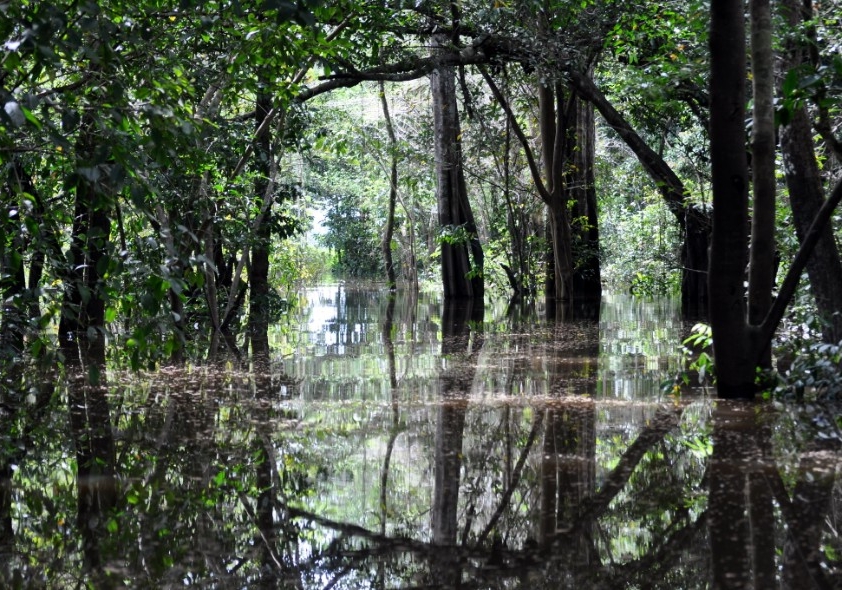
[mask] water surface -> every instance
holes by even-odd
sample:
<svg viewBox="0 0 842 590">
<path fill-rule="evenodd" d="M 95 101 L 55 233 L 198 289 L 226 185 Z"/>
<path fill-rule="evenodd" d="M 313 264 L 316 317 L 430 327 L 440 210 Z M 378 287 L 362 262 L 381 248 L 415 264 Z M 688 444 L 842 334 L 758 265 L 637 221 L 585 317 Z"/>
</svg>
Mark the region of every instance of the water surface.
<svg viewBox="0 0 842 590">
<path fill-rule="evenodd" d="M 231 360 L 220 365 L 170 369 L 139 376 L 113 371 L 102 387 L 91 387 L 82 379 L 7 380 L 0 415 L 3 435 L 0 459 L 0 587 L 419 588 L 839 588 L 840 508 L 838 428 L 833 408 L 818 405 L 716 404 L 699 388 L 674 395 L 668 383 L 685 365 L 678 343 L 687 332 L 674 302 L 605 297 L 598 322 L 541 320 L 540 310 L 446 306 L 433 296 L 391 298 L 383 291 L 335 284 L 304 291 L 299 309 L 269 333 L 269 365 Z"/>
</svg>

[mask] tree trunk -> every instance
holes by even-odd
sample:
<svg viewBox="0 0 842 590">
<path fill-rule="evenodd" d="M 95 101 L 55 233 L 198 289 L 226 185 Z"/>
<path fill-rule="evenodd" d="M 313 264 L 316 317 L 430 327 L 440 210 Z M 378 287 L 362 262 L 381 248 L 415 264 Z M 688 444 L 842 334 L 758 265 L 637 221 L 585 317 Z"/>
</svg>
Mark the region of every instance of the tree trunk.
<svg viewBox="0 0 842 590">
<path fill-rule="evenodd" d="M 710 319 L 713 337 L 718 393 L 720 397 L 752 397 L 754 393 L 755 361 L 747 327 L 744 282 L 748 248 L 748 170 L 745 139 L 745 117 L 746 43 L 743 2 L 736 0 L 714 0 L 711 5 L 710 43 L 711 59 L 710 91 L 711 101 L 711 118 L 710 141 L 713 200 L 713 227 L 709 269 Z"/>
<path fill-rule="evenodd" d="M 770 0 L 750 0 L 751 26 L 751 54 L 753 94 L 752 156 L 753 186 L 753 204 L 749 269 L 748 320 L 750 325 L 762 324 L 771 306 L 775 277 L 775 205 L 776 199 L 774 101 L 774 71 L 772 47 L 772 28 Z M 771 367 L 771 348 L 767 346 L 760 364 L 765 368 Z"/>
<path fill-rule="evenodd" d="M 552 265 L 547 268 L 548 277 L 546 295 L 549 309 L 559 304 L 569 304 L 573 295 L 572 277 L 573 273 L 572 234 L 567 204 L 570 194 L 566 187 L 565 170 L 569 153 L 567 149 L 571 134 L 575 134 L 575 119 L 571 121 L 571 105 L 565 105 L 563 88 L 557 83 L 553 88 L 548 85 L 539 85 L 538 91 L 539 107 L 539 126 L 541 141 L 541 149 L 547 198 L 548 220 L 551 255 L 547 258 L 552 260 Z"/>
<path fill-rule="evenodd" d="M 103 284 L 103 275 L 108 265 L 108 247 L 111 228 L 110 216 L 112 204 L 108 189 L 98 177 L 107 174 L 102 163 L 95 160 L 95 145 L 103 140 L 94 136 L 93 123 L 89 121 L 84 127 L 77 146 L 74 217 L 67 256 L 67 282 L 64 286 L 64 293 L 59 324 L 59 337 L 62 350 L 68 360 L 79 357 L 81 347 L 82 360 L 91 362 L 87 370 L 95 381 L 105 363 L 105 304 Z"/>
<path fill-rule="evenodd" d="M 589 102 L 598 110 L 607 124 L 614 129 L 636 156 L 641 165 L 656 185 L 673 215 L 684 237 L 681 253 L 682 277 L 681 284 L 682 312 L 691 317 L 706 314 L 708 307 L 707 277 L 709 260 L 708 252 L 711 222 L 708 213 L 687 202 L 687 192 L 682 182 L 663 158 L 644 141 L 605 97 L 589 76 L 572 70 L 568 75 L 571 86 L 580 97 Z"/>
<path fill-rule="evenodd" d="M 438 214 L 440 227 L 445 233 L 441 242 L 441 259 L 444 294 L 445 299 L 456 298 L 482 298 L 484 294 L 483 269 L 483 254 L 467 192 L 462 164 L 461 143 L 461 133 L 455 87 L 455 70 L 451 67 L 441 66 L 430 75 L 434 122 L 434 145 L 436 166 Z M 441 47 L 447 39 L 438 39 L 433 41 Z"/>
<path fill-rule="evenodd" d="M 255 226 L 250 256 L 251 265 L 248 273 L 249 287 L 249 331 L 251 338 L 252 354 L 257 358 L 268 354 L 268 340 L 265 336 L 268 329 L 269 317 L 269 254 L 271 238 L 271 224 L 265 221 Z M 275 189 L 270 187 L 271 161 L 271 135 L 266 133 L 257 136 L 255 148 L 255 166 L 257 173 L 255 184 L 255 199 L 258 210 L 263 211 L 264 201 L 271 198 L 270 191 Z M 272 107 L 272 96 L 263 89 L 256 97 L 255 128 L 258 130 Z M 266 80 L 261 80 L 261 86 L 266 87 Z M 264 213 L 271 216 L 271 208 Z M 231 292 L 230 297 L 236 296 Z"/>
<path fill-rule="evenodd" d="M 547 220 L 545 230 L 548 246 L 545 256 L 545 293 L 548 303 L 548 312 L 552 318 L 557 315 L 557 306 L 561 303 L 562 309 L 580 294 L 573 289 L 574 274 L 578 269 L 582 271 L 578 279 L 579 287 L 584 289 L 583 299 L 599 299 L 598 240 L 595 195 L 593 191 L 593 113 L 581 112 L 582 103 L 576 96 L 567 96 L 561 84 L 539 84 L 537 91 L 539 107 L 538 133 L 540 137 L 541 155 L 540 168 L 528 140 L 505 97 L 487 71 L 480 67 L 480 72 L 507 116 L 508 122 L 523 148 L 536 189 L 547 207 Z M 595 254 L 594 258 L 574 263 L 573 246 L 574 237 L 568 209 L 571 199 L 575 200 L 577 211 L 588 220 L 587 228 L 580 240 Z"/>
<path fill-rule="evenodd" d="M 396 275 L 392 253 L 392 245 L 397 197 L 397 188 L 398 176 L 397 167 L 398 163 L 397 142 L 385 91 L 385 84 L 380 80 L 379 91 L 389 143 L 390 165 L 390 185 L 386 224 L 384 228 L 381 244 L 388 287 L 392 291 L 396 290 Z"/>
<path fill-rule="evenodd" d="M 595 187 L 595 126 L 593 105 L 577 97 L 574 102 L 575 116 L 575 145 L 572 150 L 572 169 L 569 174 L 568 186 L 572 194 L 574 205 L 573 211 L 574 225 L 574 266 L 572 280 L 573 297 L 577 302 L 598 304 L 601 298 L 601 274 L 599 252 L 599 237 L 597 199 Z"/>
</svg>

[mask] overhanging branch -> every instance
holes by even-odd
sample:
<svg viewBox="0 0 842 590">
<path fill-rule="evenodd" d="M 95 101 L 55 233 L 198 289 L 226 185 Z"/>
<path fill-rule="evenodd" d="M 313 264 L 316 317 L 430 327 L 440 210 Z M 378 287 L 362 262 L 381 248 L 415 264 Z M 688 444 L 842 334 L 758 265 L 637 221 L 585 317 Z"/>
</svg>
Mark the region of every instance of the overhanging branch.
<svg viewBox="0 0 842 590">
<path fill-rule="evenodd" d="M 769 345 L 790 301 L 793 296 L 808 261 L 821 235 L 825 230 L 836 208 L 842 200 L 842 179 L 836 185 L 830 197 L 823 204 L 809 228 L 792 262 L 777 296 L 764 320 L 757 328 L 757 334 L 758 342 Z"/>
</svg>

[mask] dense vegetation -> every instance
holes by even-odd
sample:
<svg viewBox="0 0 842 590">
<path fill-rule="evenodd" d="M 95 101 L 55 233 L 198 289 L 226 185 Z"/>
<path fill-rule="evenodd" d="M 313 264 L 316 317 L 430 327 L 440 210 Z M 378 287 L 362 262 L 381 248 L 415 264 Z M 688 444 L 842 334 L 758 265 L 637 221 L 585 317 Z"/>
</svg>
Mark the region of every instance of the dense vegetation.
<svg viewBox="0 0 842 590">
<path fill-rule="evenodd" d="M 680 291 L 686 314 L 711 313 L 722 395 L 751 397 L 756 366 L 769 366 L 769 344 L 806 264 L 812 302 L 827 342 L 842 341 L 842 268 L 831 221 L 815 231 L 815 255 L 795 254 L 829 193 L 838 201 L 840 89 L 838 16 L 833 6 L 781 2 L 773 15 L 768 3 L 752 2 L 750 25 L 743 22 L 743 2 L 698 2 L 314 2 L 278 0 L 247 2 L 133 2 L 0 2 L 3 55 L 0 70 L 0 109 L 2 353 L 10 367 L 24 359 L 84 364 L 95 377 L 107 354 L 135 368 L 251 346 L 253 353 L 266 349 L 265 327 L 286 305 L 285 297 L 297 282 L 331 271 L 337 276 L 379 278 L 392 287 L 434 280 L 449 298 L 481 298 L 488 288 L 523 298 L 546 296 L 553 314 L 591 314 L 604 286 L 644 295 Z M 752 55 L 744 55 L 748 28 Z"/>
</svg>

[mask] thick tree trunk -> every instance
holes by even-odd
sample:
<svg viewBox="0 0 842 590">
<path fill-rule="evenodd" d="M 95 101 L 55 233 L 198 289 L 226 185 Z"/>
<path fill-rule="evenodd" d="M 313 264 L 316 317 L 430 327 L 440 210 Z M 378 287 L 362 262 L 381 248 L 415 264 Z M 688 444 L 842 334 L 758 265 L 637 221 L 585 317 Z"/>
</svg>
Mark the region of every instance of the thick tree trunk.
<svg viewBox="0 0 842 590">
<path fill-rule="evenodd" d="M 92 123 L 88 122 L 77 145 L 74 217 L 67 256 L 66 280 L 59 324 L 59 338 L 61 349 L 69 363 L 79 358 L 93 380 L 97 379 L 105 361 L 105 296 L 102 276 L 108 267 L 108 250 L 111 228 L 111 212 L 113 204 L 107 187 L 98 176 L 107 174 L 102 163 L 95 160 L 95 147 L 101 139 L 94 136 Z"/>
<path fill-rule="evenodd" d="M 481 298 L 484 294 L 483 267 L 483 256 L 476 225 L 468 198 L 462 163 L 461 144 L 461 133 L 455 87 L 455 73 L 452 67 L 443 66 L 434 71 L 430 77 L 433 103 L 435 160 L 436 164 L 438 213 L 440 229 L 456 238 L 450 240 L 448 235 L 443 236 L 441 247 L 442 276 L 445 299 L 456 298 Z"/>
<path fill-rule="evenodd" d="M 744 281 L 748 249 L 748 170 L 745 139 L 745 120 L 746 40 L 743 2 L 736 0 L 714 0 L 711 5 L 710 43 L 711 57 L 710 93 L 711 99 L 711 158 L 713 201 L 713 228 L 709 270 L 710 320 L 713 335 L 718 395 L 722 397 L 752 397 L 754 393 L 755 360 L 747 326 Z"/>
<path fill-rule="evenodd" d="M 574 200 L 573 218 L 579 220 L 576 229 L 574 258 L 575 262 L 572 279 L 573 299 L 579 302 L 598 305 L 601 298 L 601 275 L 599 251 L 599 235 L 597 201 L 595 186 L 595 132 L 594 109 L 592 104 L 576 97 L 574 105 L 575 113 L 575 146 L 571 153 L 572 165 L 568 185 Z"/>
</svg>

